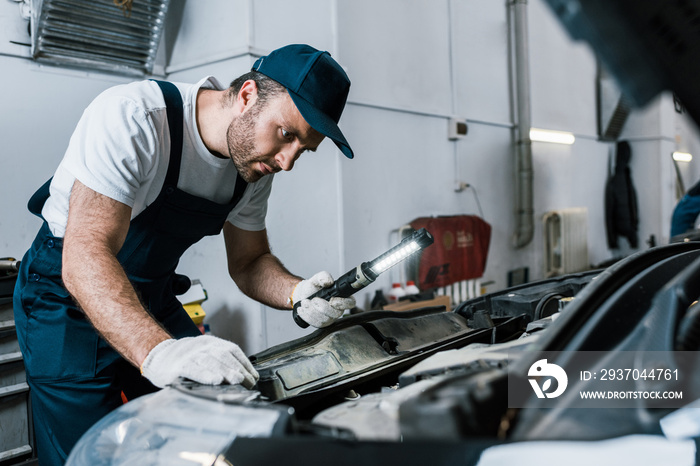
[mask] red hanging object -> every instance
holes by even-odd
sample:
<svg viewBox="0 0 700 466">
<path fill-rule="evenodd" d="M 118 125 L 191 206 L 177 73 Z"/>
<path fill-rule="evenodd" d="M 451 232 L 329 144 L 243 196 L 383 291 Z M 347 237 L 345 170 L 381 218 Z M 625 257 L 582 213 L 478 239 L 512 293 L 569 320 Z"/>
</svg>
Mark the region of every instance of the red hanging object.
<svg viewBox="0 0 700 466">
<path fill-rule="evenodd" d="M 424 228 L 430 232 L 434 238 L 434 244 L 422 252 L 419 264 L 419 283 L 422 290 L 449 285 L 458 282 L 482 277 L 485 268 L 490 242 L 491 226 L 478 216 L 465 215 L 441 217 L 423 217 L 413 220 L 409 225 L 416 230 Z"/>
</svg>

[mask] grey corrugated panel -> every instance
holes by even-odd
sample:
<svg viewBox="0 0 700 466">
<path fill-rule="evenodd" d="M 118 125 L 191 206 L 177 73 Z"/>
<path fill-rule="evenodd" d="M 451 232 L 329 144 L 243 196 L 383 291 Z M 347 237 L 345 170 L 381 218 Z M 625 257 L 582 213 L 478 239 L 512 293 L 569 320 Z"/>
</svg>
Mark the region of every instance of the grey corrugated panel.
<svg viewBox="0 0 700 466">
<path fill-rule="evenodd" d="M 0 364 L 14 362 L 23 360 L 21 352 L 14 352 L 12 353 L 4 354 L 0 354 Z"/>
<path fill-rule="evenodd" d="M 6 298 L 0 298 L 0 321 L 13 320 L 14 316 L 13 315 L 13 310 L 12 299 L 10 298 L 4 299 Z"/>
<path fill-rule="evenodd" d="M 32 34 L 32 55 L 37 61 L 82 69 L 95 69 L 127 75 L 144 75 L 150 73 L 154 64 L 168 8 L 169 0 L 146 0 L 134 3 L 129 11 L 124 11 L 108 0 L 41 0 L 35 6 Z"/>
<path fill-rule="evenodd" d="M 4 331 L 5 330 L 12 330 L 15 328 L 15 324 L 14 320 L 7 320 L 5 321 L 0 321 L 0 332 Z"/>
<path fill-rule="evenodd" d="M 0 461 L 3 461 L 22 456 L 32 453 L 32 447 L 28 445 L 24 445 L 17 448 L 14 448 L 10 450 L 0 452 Z M 27 463 L 16 463 L 19 464 L 29 464 Z"/>
<path fill-rule="evenodd" d="M 17 394 L 29 391 L 29 387 L 27 383 L 21 383 L 13 385 L 6 387 L 0 388 L 0 398 Z"/>
<path fill-rule="evenodd" d="M 0 437 L 0 459 L 14 459 L 23 463 L 32 452 L 32 440 L 31 423 L 28 416 L 29 402 L 29 387 L 25 382 L 0 389 L 0 423 L 3 427 L 3 433 Z M 7 464 L 4 460 L 2 464 Z"/>
</svg>

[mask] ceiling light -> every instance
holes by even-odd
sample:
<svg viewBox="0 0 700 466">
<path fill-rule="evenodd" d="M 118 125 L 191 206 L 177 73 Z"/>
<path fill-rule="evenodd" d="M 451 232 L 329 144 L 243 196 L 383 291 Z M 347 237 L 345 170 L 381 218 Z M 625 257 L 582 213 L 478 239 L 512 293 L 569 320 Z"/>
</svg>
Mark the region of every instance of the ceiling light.
<svg viewBox="0 0 700 466">
<path fill-rule="evenodd" d="M 530 139 L 533 141 L 546 142 L 562 144 L 566 144 L 570 145 L 574 143 L 575 139 L 574 135 L 570 132 L 547 130 L 532 128 L 530 130 Z"/>
<path fill-rule="evenodd" d="M 674 160 L 680 162 L 690 162 L 692 159 L 692 154 L 685 152 L 680 152 L 676 151 L 672 154 Z"/>
</svg>

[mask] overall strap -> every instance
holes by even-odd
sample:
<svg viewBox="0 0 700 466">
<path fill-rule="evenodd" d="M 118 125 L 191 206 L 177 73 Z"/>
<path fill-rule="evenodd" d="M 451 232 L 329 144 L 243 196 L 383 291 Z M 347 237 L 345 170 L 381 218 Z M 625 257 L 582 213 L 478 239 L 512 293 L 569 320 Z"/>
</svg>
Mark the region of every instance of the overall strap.
<svg viewBox="0 0 700 466">
<path fill-rule="evenodd" d="M 175 85 L 169 81 L 152 80 L 158 85 L 163 93 L 165 101 L 171 142 L 170 160 L 164 185 L 176 187 L 179 176 L 179 172 L 181 159 L 183 118 L 183 103 L 181 94 Z M 242 177 L 238 172 L 235 184 L 234 192 L 230 203 L 232 207 L 236 206 L 243 196 L 248 183 Z"/>
<path fill-rule="evenodd" d="M 53 177 L 52 177 L 42 185 L 31 197 L 28 202 L 27 206 L 29 211 L 33 214 L 43 219 L 41 212 L 43 208 L 45 202 L 48 198 L 50 194 L 49 190 L 51 182 Z"/>
<path fill-rule="evenodd" d="M 160 88 L 163 94 L 166 105 L 166 111 L 168 122 L 171 145 L 170 152 L 170 159 L 164 184 L 166 186 L 176 187 L 178 182 L 180 166 L 183 137 L 183 103 L 181 94 L 177 87 L 171 82 L 157 80 L 153 80 Z"/>
<path fill-rule="evenodd" d="M 237 175 L 233 196 L 230 204 L 234 207 L 236 206 L 243 196 L 244 193 L 247 186 L 247 182 L 243 179 L 239 172 Z"/>
</svg>

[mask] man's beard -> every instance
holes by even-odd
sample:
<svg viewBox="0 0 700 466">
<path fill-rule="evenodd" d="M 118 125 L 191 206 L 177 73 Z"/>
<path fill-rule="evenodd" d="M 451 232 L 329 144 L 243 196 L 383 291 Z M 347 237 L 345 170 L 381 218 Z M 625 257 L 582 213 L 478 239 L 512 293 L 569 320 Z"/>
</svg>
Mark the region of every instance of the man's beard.
<svg viewBox="0 0 700 466">
<path fill-rule="evenodd" d="M 227 143 L 230 157 L 234 164 L 238 172 L 246 182 L 252 183 L 258 180 L 264 175 L 254 169 L 258 162 L 263 162 L 267 159 L 256 150 L 254 140 L 256 124 L 260 109 L 253 105 L 248 111 L 237 117 L 232 121 L 227 130 Z"/>
</svg>

